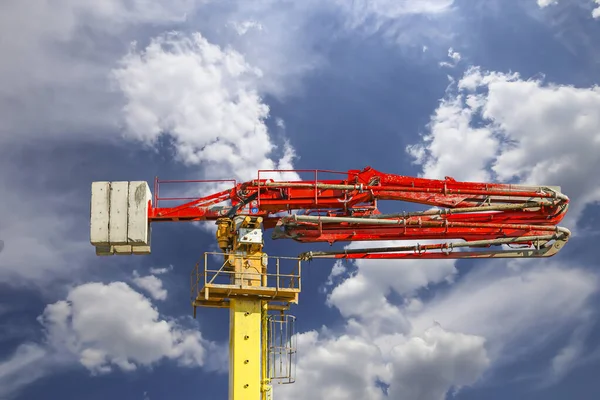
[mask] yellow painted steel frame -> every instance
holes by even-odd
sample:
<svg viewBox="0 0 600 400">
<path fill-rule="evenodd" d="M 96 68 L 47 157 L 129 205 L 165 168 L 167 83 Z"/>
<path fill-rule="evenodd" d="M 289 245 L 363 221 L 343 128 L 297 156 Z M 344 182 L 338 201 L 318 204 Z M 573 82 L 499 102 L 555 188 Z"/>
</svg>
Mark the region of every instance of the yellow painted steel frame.
<svg viewBox="0 0 600 400">
<path fill-rule="evenodd" d="M 262 252 L 263 243 L 250 241 L 248 239 L 240 240 L 236 232 L 237 228 L 261 228 L 262 218 L 246 216 L 237 221 L 227 218 L 218 219 L 217 241 L 225 256 L 225 262 L 232 272 L 231 283 L 236 292 L 236 297 L 231 297 L 228 291 L 230 314 L 230 343 L 229 400 L 270 400 L 272 396 L 268 367 L 269 348 L 267 334 L 269 301 L 259 296 L 256 289 L 268 289 L 267 272 L 267 255 Z M 277 274 L 280 266 L 277 261 Z M 279 281 L 276 289 L 279 291 Z"/>
<path fill-rule="evenodd" d="M 262 302 L 258 299 L 231 299 L 230 304 L 230 360 L 229 383 L 229 400 L 261 400 L 261 379 L 262 371 L 261 366 L 262 346 L 261 348 Z"/>
<path fill-rule="evenodd" d="M 268 346 L 268 336 L 267 332 L 268 326 L 268 302 L 263 300 L 262 309 L 262 313 L 261 317 L 262 321 L 262 344 L 261 349 L 262 353 L 261 390 L 261 400 L 270 400 L 272 397 L 269 375 L 268 366 L 269 349 Z"/>
</svg>

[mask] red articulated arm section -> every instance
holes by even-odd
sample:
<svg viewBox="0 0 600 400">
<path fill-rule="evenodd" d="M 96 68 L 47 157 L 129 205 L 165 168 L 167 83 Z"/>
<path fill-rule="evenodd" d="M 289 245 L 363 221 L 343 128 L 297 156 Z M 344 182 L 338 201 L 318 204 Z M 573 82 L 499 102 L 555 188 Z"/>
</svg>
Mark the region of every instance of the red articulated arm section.
<svg viewBox="0 0 600 400">
<path fill-rule="evenodd" d="M 368 249 L 305 253 L 302 257 L 398 258 L 547 257 L 559 251 L 570 236 L 569 230 L 557 226 L 567 213 L 569 199 L 555 187 L 467 182 L 459 182 L 451 178 L 437 180 L 385 174 L 368 167 L 362 170 L 349 170 L 340 180 L 319 180 L 318 173 L 333 173 L 329 171 L 313 171 L 315 179 L 302 181 L 281 181 L 260 178 L 261 173 L 276 171 L 259 171 L 258 179 L 242 183 L 233 183 L 233 188 L 168 208 L 158 208 L 158 179 L 155 188 L 155 207 L 150 210 L 150 221 L 206 221 L 238 215 L 262 215 L 265 229 L 274 228 L 273 239 L 286 238 L 305 243 L 388 240 L 429 241 L 446 241 L 439 243 Z M 426 205 L 430 208 L 424 211 L 382 214 L 378 208 L 378 200 L 401 201 Z M 503 245 L 534 246 L 530 249 L 485 251 L 479 249 Z M 466 247 L 475 248 L 475 251 L 454 251 Z M 217 205 L 229 201 L 228 205 Z"/>
</svg>

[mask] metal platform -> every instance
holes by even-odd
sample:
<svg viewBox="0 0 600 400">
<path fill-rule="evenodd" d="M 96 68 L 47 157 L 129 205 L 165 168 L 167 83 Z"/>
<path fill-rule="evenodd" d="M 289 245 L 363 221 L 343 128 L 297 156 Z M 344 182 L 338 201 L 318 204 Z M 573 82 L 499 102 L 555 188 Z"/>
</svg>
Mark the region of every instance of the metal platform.
<svg viewBox="0 0 600 400">
<path fill-rule="evenodd" d="M 224 261 L 218 269 L 210 268 L 210 264 L 218 262 L 210 259 L 223 259 L 224 254 L 216 252 L 206 252 L 195 266 L 191 274 L 191 301 L 195 311 L 196 307 L 210 307 L 229 308 L 229 299 L 251 297 L 257 297 L 269 301 L 269 308 L 275 310 L 284 310 L 288 308 L 290 303 L 297 304 L 301 287 L 301 262 L 300 258 L 284 257 L 260 257 L 261 260 L 267 259 L 265 272 L 259 274 L 253 269 L 247 269 L 252 272 L 240 271 L 240 267 L 233 269 L 232 265 L 243 259 L 252 259 L 252 256 L 242 255 L 231 255 Z M 282 304 L 271 304 L 276 301 Z M 270 266 L 273 271 L 268 271 Z"/>
</svg>

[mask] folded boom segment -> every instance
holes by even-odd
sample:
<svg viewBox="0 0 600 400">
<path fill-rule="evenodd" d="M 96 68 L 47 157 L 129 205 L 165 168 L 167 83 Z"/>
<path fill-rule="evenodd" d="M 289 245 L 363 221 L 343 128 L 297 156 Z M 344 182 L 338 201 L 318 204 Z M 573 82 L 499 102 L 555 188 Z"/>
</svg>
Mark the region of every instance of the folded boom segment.
<svg viewBox="0 0 600 400">
<path fill-rule="evenodd" d="M 262 217 L 265 230 L 273 228 L 272 239 L 291 239 L 303 243 L 326 242 L 389 241 L 408 240 L 410 245 L 321 252 L 305 252 L 300 257 L 304 259 L 320 257 L 377 258 L 426 258 L 547 257 L 556 254 L 568 240 L 570 232 L 558 225 L 567 212 L 569 200 L 558 187 L 469 182 L 460 182 L 448 177 L 443 180 L 426 179 L 383 173 L 368 167 L 362 170 L 349 170 L 340 180 L 320 180 L 317 175 L 332 171 L 314 171 L 315 180 L 305 181 L 283 181 L 261 178 L 261 174 L 283 171 L 260 171 L 258 179 L 242 183 L 234 183 L 232 188 L 172 207 L 150 209 L 149 219 L 153 221 L 197 221 L 216 220 L 224 216 L 249 215 Z M 421 204 L 432 207 L 425 211 L 382 214 L 377 206 L 380 201 L 395 201 Z M 226 201 L 231 203 L 227 206 L 217 206 Z"/>
</svg>

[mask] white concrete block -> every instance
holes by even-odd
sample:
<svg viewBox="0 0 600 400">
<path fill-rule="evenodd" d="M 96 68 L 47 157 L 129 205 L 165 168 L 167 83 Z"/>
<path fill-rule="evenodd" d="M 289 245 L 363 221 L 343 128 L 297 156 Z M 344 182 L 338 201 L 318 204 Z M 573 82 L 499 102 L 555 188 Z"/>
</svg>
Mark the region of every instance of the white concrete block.
<svg viewBox="0 0 600 400">
<path fill-rule="evenodd" d="M 107 246 L 109 243 L 109 228 L 110 206 L 110 182 L 93 182 L 91 188 L 91 199 L 90 222 L 90 240 L 93 245 L 98 246 Z"/>
<path fill-rule="evenodd" d="M 151 246 L 139 245 L 135 245 L 137 246 L 132 246 L 132 253 L 135 255 L 142 255 L 151 254 Z"/>
<path fill-rule="evenodd" d="M 110 256 L 114 254 L 114 250 L 112 246 L 97 246 L 98 247 L 95 247 L 97 256 Z"/>
<path fill-rule="evenodd" d="M 148 246 L 149 242 L 150 230 L 148 218 L 148 212 L 152 197 L 148 184 L 144 181 L 129 181 L 128 208 L 128 231 L 127 235 L 128 243 L 134 246 Z"/>
<path fill-rule="evenodd" d="M 132 246 L 130 245 L 116 245 L 111 247 L 115 248 L 114 249 L 114 254 L 117 255 L 131 255 L 132 253 Z"/>
<path fill-rule="evenodd" d="M 147 182 L 141 181 L 128 182 L 122 181 L 120 182 L 92 182 L 92 189 L 90 225 L 90 241 L 96 248 L 96 254 L 100 256 L 118 254 L 122 255 L 131 254 L 150 254 L 150 245 L 151 229 L 148 219 L 148 213 L 152 200 L 152 196 Z"/>
<path fill-rule="evenodd" d="M 111 245 L 127 245 L 128 207 L 128 195 L 129 183 L 125 181 L 125 182 L 111 182 L 110 199 L 110 208 L 109 231 L 109 240 Z"/>
</svg>

